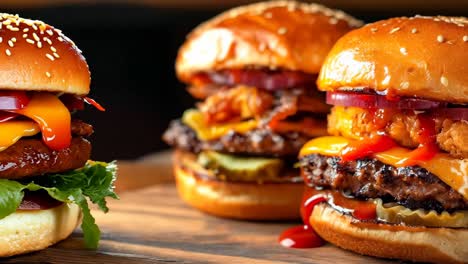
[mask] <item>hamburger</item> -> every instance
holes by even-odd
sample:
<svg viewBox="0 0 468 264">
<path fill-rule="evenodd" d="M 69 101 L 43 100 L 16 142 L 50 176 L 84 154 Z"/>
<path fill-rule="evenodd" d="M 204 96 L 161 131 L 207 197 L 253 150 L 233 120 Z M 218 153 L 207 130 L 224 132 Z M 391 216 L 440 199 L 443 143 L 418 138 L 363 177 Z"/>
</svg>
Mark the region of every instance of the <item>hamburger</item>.
<svg viewBox="0 0 468 264">
<path fill-rule="evenodd" d="M 328 117 L 328 130 L 330 136 L 312 139 L 301 149 L 299 165 L 308 188 L 302 210 L 305 219 L 320 237 L 340 247 L 365 255 L 425 262 L 448 263 L 468 263 L 468 111 L 467 107 L 468 99 L 468 19 L 461 17 L 433 17 L 415 16 L 389 19 L 366 25 L 343 36 L 332 49 L 325 60 L 317 81 L 319 89 L 327 92 L 327 103 L 334 105 Z"/>
<path fill-rule="evenodd" d="M 188 92 L 200 101 L 195 108 L 185 111 L 181 119 L 172 122 L 162 138 L 176 149 L 174 160 L 174 172 L 180 197 L 189 204 L 205 212 L 222 217 L 257 220 L 299 219 L 298 209 L 304 185 L 297 169 L 293 165 L 301 146 L 312 138 L 326 134 L 326 114 L 330 111 L 322 95 L 313 87 L 323 60 L 335 41 L 347 32 L 362 23 L 338 10 L 332 10 L 316 4 L 306 4 L 290 1 L 275 1 L 252 4 L 232 9 L 221 14 L 195 28 L 180 49 L 176 61 L 177 77 L 188 85 Z"/>
<path fill-rule="evenodd" d="M 85 103 L 93 104 L 97 109 L 104 110 L 99 104 L 86 96 L 89 92 L 90 76 L 87 64 L 76 45 L 59 30 L 40 21 L 20 18 L 18 15 L 0 14 L 0 190 L 0 256 L 4 257 L 43 249 L 69 236 L 81 221 L 86 247 L 96 248 L 100 233 L 90 212 L 87 199 L 98 205 L 101 210 L 107 212 L 105 197 L 118 198 L 113 190 L 116 164 L 90 161 L 91 145 L 86 138 L 94 132 L 92 126 L 72 117 L 72 113 L 83 109 Z"/>
</svg>

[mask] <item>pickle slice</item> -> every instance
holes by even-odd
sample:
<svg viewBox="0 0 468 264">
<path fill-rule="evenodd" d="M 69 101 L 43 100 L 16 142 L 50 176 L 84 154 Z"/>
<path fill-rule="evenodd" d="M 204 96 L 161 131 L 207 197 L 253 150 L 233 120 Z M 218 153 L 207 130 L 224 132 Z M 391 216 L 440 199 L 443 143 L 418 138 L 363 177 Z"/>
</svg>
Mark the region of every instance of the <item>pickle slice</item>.
<svg viewBox="0 0 468 264">
<path fill-rule="evenodd" d="M 395 224 L 404 224 L 414 226 L 439 227 L 460 228 L 468 228 L 468 211 L 464 210 L 457 211 L 453 213 L 449 213 L 445 211 L 440 214 L 433 210 L 429 211 L 421 209 L 416 210 L 412 210 L 403 206 L 399 205 L 388 207 L 382 204 L 382 200 L 376 199 L 376 205 L 377 218 L 382 221 Z"/>
<path fill-rule="evenodd" d="M 271 180 L 273 181 L 279 177 L 285 163 L 282 160 L 274 158 L 248 157 L 244 157 L 225 154 L 213 151 L 203 151 L 198 156 L 197 162 L 205 168 L 214 171 L 221 180 L 236 181 L 247 181 L 245 182 Z"/>
</svg>

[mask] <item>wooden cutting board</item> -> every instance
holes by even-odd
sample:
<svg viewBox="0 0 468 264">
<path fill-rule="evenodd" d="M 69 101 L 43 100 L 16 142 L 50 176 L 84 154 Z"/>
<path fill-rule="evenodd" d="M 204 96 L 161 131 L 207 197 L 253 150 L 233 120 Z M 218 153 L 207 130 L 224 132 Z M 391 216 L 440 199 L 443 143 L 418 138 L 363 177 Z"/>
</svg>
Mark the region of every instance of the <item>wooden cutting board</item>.
<svg viewBox="0 0 468 264">
<path fill-rule="evenodd" d="M 6 259 L 5 263 L 334 263 L 393 263 L 393 262 L 362 256 L 342 250 L 330 245 L 314 249 L 285 249 L 277 243 L 277 236 L 282 230 L 298 223 L 273 223 L 247 222 L 216 218 L 202 213 L 187 206 L 178 197 L 171 175 L 169 152 L 150 156 L 135 162 L 120 162 L 119 179 L 116 186 L 122 199 L 109 201 L 110 213 L 104 214 L 95 210 L 93 213 L 102 232 L 102 238 L 99 249 L 95 251 L 83 249 L 82 232 L 78 230 L 68 239 L 48 249 L 38 252 Z"/>
</svg>

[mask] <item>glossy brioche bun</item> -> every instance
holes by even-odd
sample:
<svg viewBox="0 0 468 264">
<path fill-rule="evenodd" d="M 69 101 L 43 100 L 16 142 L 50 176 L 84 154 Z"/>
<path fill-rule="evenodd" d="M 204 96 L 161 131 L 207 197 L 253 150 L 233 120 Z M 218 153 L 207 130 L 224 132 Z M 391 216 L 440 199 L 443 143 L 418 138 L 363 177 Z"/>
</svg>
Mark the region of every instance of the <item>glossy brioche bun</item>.
<svg viewBox="0 0 468 264">
<path fill-rule="evenodd" d="M 304 186 L 303 183 L 267 183 L 263 184 L 251 183 L 238 183 L 206 179 L 198 177 L 198 174 L 205 175 L 211 173 L 201 168 L 196 170 L 183 165 L 191 161 L 186 159 L 193 159 L 192 155 L 186 153 L 181 151 L 176 151 L 174 158 L 174 172 L 178 191 L 181 198 L 190 205 L 204 212 L 221 217 L 249 220 L 291 220 L 300 218 L 299 210 Z"/>
<path fill-rule="evenodd" d="M 0 13 L 0 21 L 1 25 L 0 34 L 1 39 L 0 44 L 0 88 L 12 90 L 44 91 L 59 92 L 81 95 L 88 94 L 90 83 L 90 73 L 86 62 L 80 51 L 71 40 L 62 34 L 60 30 L 54 28 L 40 21 L 25 19 L 12 15 Z"/>
<path fill-rule="evenodd" d="M 380 92 L 403 96 L 417 97 L 450 102 L 468 103 L 468 19 L 460 17 L 424 17 L 419 16 L 408 18 L 394 18 L 373 23 L 348 33 L 337 42 L 327 57 L 322 68 L 317 82 L 320 90 L 329 91 L 338 90 L 343 87 L 349 89 L 366 87 Z"/>
<path fill-rule="evenodd" d="M 187 83 L 193 73 L 212 71 L 223 69 L 251 67 L 273 69 L 283 69 L 317 74 L 325 57 L 335 42 L 348 31 L 361 25 L 362 23 L 341 11 L 329 9 L 321 5 L 301 3 L 290 1 L 273 1 L 252 4 L 235 8 L 227 11 L 200 25 L 191 32 L 179 51 L 176 62 L 176 71 L 179 78 Z"/>
<path fill-rule="evenodd" d="M 44 249 L 68 237 L 73 231 L 81 220 L 81 211 L 77 205 L 65 203 L 61 205 L 47 210 L 18 211 L 0 220 L 0 257 L 6 257 Z"/>
<path fill-rule="evenodd" d="M 323 203 L 314 207 L 313 213 L 310 218 L 310 222 L 316 232 L 325 240 L 342 248 L 366 255 L 388 258 L 407 260 L 418 262 L 445 263 L 465 263 L 468 259 L 468 247 L 465 245 L 468 240 L 468 229 L 408 227 L 410 226 L 393 226 L 382 224 L 375 224 L 367 223 L 372 228 L 364 228 L 352 223 L 353 219 L 351 216 L 345 215 L 335 210 L 327 204 Z"/>
</svg>

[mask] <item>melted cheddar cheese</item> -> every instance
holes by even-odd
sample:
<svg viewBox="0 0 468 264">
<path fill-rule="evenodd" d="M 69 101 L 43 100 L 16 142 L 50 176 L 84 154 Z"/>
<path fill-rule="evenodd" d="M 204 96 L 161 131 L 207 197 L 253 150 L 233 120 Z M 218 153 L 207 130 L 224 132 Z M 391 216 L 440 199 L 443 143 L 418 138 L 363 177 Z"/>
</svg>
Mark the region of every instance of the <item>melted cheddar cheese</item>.
<svg viewBox="0 0 468 264">
<path fill-rule="evenodd" d="M 251 120 L 238 122 L 234 122 L 222 124 L 206 124 L 203 114 L 199 110 L 190 109 L 184 112 L 182 119 L 183 123 L 184 123 L 190 127 L 196 132 L 197 136 L 200 140 L 212 140 L 217 139 L 228 133 L 230 130 L 240 133 L 244 133 L 257 127 L 259 121 L 255 120 Z"/>
<path fill-rule="evenodd" d="M 28 136 L 32 136 L 38 134 L 40 130 L 39 126 L 33 121 L 9 121 L 0 123 L 0 152 L 6 149 L 10 146 L 17 142 L 21 137 Z"/>
<path fill-rule="evenodd" d="M 468 199 L 468 159 L 460 159 L 454 158 L 445 153 L 438 153 L 431 160 L 425 161 L 418 161 L 417 165 L 425 169 L 440 178 L 441 180 Z M 304 145 L 299 154 L 300 157 L 313 154 L 318 154 L 326 156 L 338 156 L 343 148 L 353 141 L 344 137 L 334 136 L 327 136 L 310 140 L 309 142 Z M 389 150 L 373 154 L 373 158 L 377 159 L 383 163 L 396 167 L 402 167 L 397 164 L 400 160 L 407 159 L 412 150 L 400 147 L 394 147 Z"/>
</svg>

